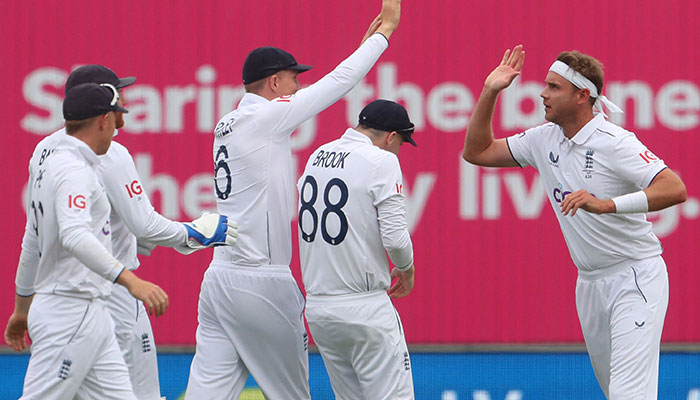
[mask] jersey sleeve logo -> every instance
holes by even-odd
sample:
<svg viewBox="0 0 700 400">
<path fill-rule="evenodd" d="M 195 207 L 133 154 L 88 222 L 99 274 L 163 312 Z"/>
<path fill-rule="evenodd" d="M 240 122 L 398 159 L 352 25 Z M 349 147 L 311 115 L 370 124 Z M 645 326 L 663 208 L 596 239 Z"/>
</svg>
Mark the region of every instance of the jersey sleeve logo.
<svg viewBox="0 0 700 400">
<path fill-rule="evenodd" d="M 399 183 L 396 183 L 396 191 L 398 194 L 402 194 L 403 192 L 403 185 Z"/>
<path fill-rule="evenodd" d="M 68 198 L 68 208 L 86 209 L 86 199 L 84 195 L 69 195 Z"/>
<path fill-rule="evenodd" d="M 652 151 L 647 150 L 639 154 L 639 156 L 648 164 L 659 160 L 660 159 L 651 152 Z"/>
<path fill-rule="evenodd" d="M 125 187 L 130 198 L 134 198 L 134 195 L 139 195 L 143 193 L 143 191 L 142 187 L 138 181 L 139 180 L 134 180 L 129 184 L 125 185 Z"/>
</svg>

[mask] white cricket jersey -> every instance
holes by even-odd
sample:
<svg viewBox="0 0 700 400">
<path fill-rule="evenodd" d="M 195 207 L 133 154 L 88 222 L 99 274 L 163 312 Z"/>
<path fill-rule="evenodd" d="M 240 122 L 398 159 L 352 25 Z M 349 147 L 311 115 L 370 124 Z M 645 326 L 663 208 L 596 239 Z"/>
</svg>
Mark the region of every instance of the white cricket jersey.
<svg viewBox="0 0 700 400">
<path fill-rule="evenodd" d="M 539 171 L 545 190 L 557 217 L 574 263 L 580 270 L 587 271 L 596 270 L 628 260 L 648 258 L 662 253 L 661 244 L 652 231 L 652 225 L 643 213 L 631 214 L 593 214 L 580 209 L 574 217 L 562 215 L 559 206 L 566 195 L 582 189 L 601 199 L 608 199 L 640 190 L 649 186 L 654 177 L 666 167 L 663 161 L 652 153 L 630 132 L 605 120 L 603 114 L 598 114 L 570 140 L 564 136 L 562 129 L 556 124 L 548 123 L 507 138 L 507 142 L 514 159 L 523 167 L 531 165 Z"/>
<path fill-rule="evenodd" d="M 389 289 L 391 280 L 386 253 L 397 267 L 404 268 L 413 263 L 412 243 L 407 228 L 401 171 L 398 159 L 393 153 L 381 149 L 373 144 L 368 136 L 348 128 L 341 138 L 320 147 L 311 156 L 297 185 L 299 192 L 299 239 L 302 276 L 307 295 L 339 295 Z"/>
<path fill-rule="evenodd" d="M 301 124 L 337 101 L 358 83 L 368 72 L 389 44 L 382 34 L 375 34 L 330 73 L 309 87 L 299 90 L 294 95 L 281 97 L 271 101 L 252 93 L 245 94 L 237 109 L 223 117 L 216 126 L 213 152 L 215 173 L 215 188 L 219 213 L 237 221 L 239 234 L 236 246 L 225 246 L 214 248 L 214 260 L 244 266 L 254 267 L 264 265 L 288 266 L 291 260 L 291 221 L 294 210 L 294 183 L 290 135 Z"/>
<path fill-rule="evenodd" d="M 120 143 L 113 141 L 107 153 L 101 156 L 98 171 L 98 175 L 109 199 L 112 209 L 110 220 L 112 231 L 112 247 L 114 256 L 128 268 L 134 270 L 140 265 L 137 256 L 137 237 L 161 246 L 172 247 L 185 244 L 187 240 L 187 231 L 183 224 L 167 219 L 156 212 L 141 184 L 141 180 L 129 151 Z"/>
<path fill-rule="evenodd" d="M 172 247 L 185 244 L 187 237 L 187 232 L 183 225 L 165 218 L 156 212 L 141 184 L 141 180 L 129 151 L 118 142 L 113 140 L 106 154 L 98 156 L 100 160 L 96 172 L 110 202 L 111 210 L 110 219 L 113 256 L 131 271 L 137 269 L 139 265 L 137 254 L 137 237 L 162 246 Z M 66 135 L 64 127 L 40 141 L 35 148 L 29 165 L 30 182 L 42 159 L 46 158 Z"/>
<path fill-rule="evenodd" d="M 105 297 L 110 294 L 112 285 L 124 267 L 111 255 L 111 241 L 109 217 L 110 211 L 109 202 L 96 174 L 96 167 L 99 162 L 97 155 L 83 142 L 69 135 L 63 135 L 52 149 L 40 154 L 28 186 L 27 220 L 16 280 L 17 294 L 27 296 L 34 293 L 55 294 L 86 298 Z"/>
</svg>

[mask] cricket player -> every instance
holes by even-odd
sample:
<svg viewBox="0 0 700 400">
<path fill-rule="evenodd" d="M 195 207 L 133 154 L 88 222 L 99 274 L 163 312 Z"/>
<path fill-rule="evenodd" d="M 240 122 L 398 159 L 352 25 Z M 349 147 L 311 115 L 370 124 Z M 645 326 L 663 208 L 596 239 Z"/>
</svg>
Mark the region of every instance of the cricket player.
<svg viewBox="0 0 700 400">
<path fill-rule="evenodd" d="M 111 243 L 109 216 L 111 207 L 95 173 L 99 155 L 107 152 L 116 124 L 115 111 L 126 112 L 117 102 L 119 94 L 114 86 L 88 83 L 75 87 L 67 93 L 63 106 L 67 134 L 54 149 L 50 157 L 45 157 L 30 184 L 27 209 L 28 219 L 16 281 L 17 290 L 15 310 L 9 321 L 5 334 L 6 341 L 15 349 L 24 348 L 27 327 L 33 341 L 30 360 L 26 375 L 22 399 L 135 399 L 126 368 L 113 332 L 113 323 L 107 311 L 106 299 L 114 282 L 124 285 L 134 297 L 144 301 L 150 313 L 161 315 L 168 306 L 167 294 L 156 285 L 141 280 L 110 255 Z"/>
<path fill-rule="evenodd" d="M 524 51 L 520 45 L 505 53 L 500 65 L 487 77 L 467 130 L 463 158 L 474 164 L 492 167 L 533 166 L 539 171 L 578 273 L 576 292 L 577 310 L 588 352 L 601 389 L 609 400 L 651 400 L 657 398 L 660 341 L 669 296 L 668 277 L 661 246 L 644 214 L 686 201 L 686 189 L 680 178 L 630 132 L 607 121 L 603 111 L 621 112 L 619 108 L 602 95 L 603 81 L 602 64 L 591 56 L 575 51 L 561 53 L 549 69 L 541 95 L 548 123 L 507 138 L 494 140 L 491 123 L 498 93 L 509 85 L 520 72 L 524 61 Z"/>
<path fill-rule="evenodd" d="M 387 47 L 389 38 L 399 24 L 400 0 L 383 0 L 381 13 L 371 24 L 358 49 L 326 76 L 309 87 L 301 89 L 296 76 L 312 67 L 298 64 L 292 55 L 278 48 L 265 47 L 252 50 L 244 62 L 242 74 L 246 92 L 238 107 L 219 121 L 214 132 L 215 187 L 219 212 L 238 221 L 240 237 L 235 247 L 215 250 L 213 259 L 203 279 L 198 307 L 198 327 L 196 337 L 196 351 L 191 367 L 186 399 L 237 399 L 250 373 L 267 398 L 272 400 L 309 399 L 307 337 L 303 322 L 304 299 L 289 269 L 291 257 L 291 223 L 294 201 L 290 135 L 302 123 L 339 100 L 364 77 Z"/>
<path fill-rule="evenodd" d="M 408 295 L 414 284 L 413 248 L 407 225 L 401 170 L 397 156 L 404 141 L 416 146 L 412 136 L 414 129 L 406 111 L 400 104 L 386 100 L 376 100 L 361 110 L 358 127 L 347 129 L 340 139 L 323 145 L 312 154 L 297 185 L 299 192 L 299 236 L 302 276 L 307 295 L 306 316 L 310 331 L 322 355 L 336 399 L 351 400 L 414 399 L 410 360 L 401 321 L 390 299 Z M 386 254 L 395 266 L 390 273 Z M 398 281 L 390 288 L 391 282 L 395 277 Z"/>
<path fill-rule="evenodd" d="M 210 228 L 218 229 L 220 233 L 216 240 L 209 240 L 206 246 L 195 239 L 199 233 L 191 226 L 171 221 L 161 216 L 155 211 L 141 185 L 133 160 L 125 147 L 113 140 L 106 154 L 98 156 L 100 160 L 96 170 L 111 206 L 110 220 L 113 256 L 129 270 L 135 270 L 139 265 L 137 255 L 137 238 L 148 241 L 142 249 L 149 253 L 155 244 L 172 247 L 184 254 L 215 245 L 235 243 L 236 230 L 235 223 L 215 214 L 206 215 Z M 139 400 L 160 399 L 156 351 L 152 330 L 142 302 L 131 296 L 124 287 L 116 285 L 108 298 L 107 303 L 114 322 L 117 341 L 129 371 L 134 393 Z M 82 83 L 111 83 L 121 94 L 121 89 L 135 82 L 134 77 L 120 78 L 111 70 L 101 65 L 87 65 L 78 68 L 71 73 L 66 83 L 65 92 Z M 64 128 L 43 139 L 36 147 L 29 165 L 30 181 L 46 159 L 67 135 Z M 121 111 L 115 111 L 116 127 L 121 128 L 124 123 Z M 205 228 L 200 221 L 199 229 Z M 117 104 L 122 105 L 121 96 Z"/>
</svg>

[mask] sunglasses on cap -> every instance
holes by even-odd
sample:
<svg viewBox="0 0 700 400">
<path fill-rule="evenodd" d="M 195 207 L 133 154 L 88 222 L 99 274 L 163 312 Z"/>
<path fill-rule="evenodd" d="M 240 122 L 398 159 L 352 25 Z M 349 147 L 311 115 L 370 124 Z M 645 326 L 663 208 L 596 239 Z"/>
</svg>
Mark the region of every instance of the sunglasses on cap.
<svg viewBox="0 0 700 400">
<path fill-rule="evenodd" d="M 113 94 L 113 97 L 110 103 L 110 106 L 115 106 L 120 98 L 118 91 L 114 85 L 107 83 L 103 83 L 99 85 L 102 86 L 107 87 L 112 90 Z"/>
</svg>

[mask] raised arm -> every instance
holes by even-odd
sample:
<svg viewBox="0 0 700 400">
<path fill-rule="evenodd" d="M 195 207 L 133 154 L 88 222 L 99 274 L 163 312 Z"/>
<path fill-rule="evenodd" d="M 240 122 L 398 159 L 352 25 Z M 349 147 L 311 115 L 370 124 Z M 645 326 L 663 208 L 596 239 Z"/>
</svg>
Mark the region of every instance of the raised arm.
<svg viewBox="0 0 700 400">
<path fill-rule="evenodd" d="M 313 116 L 319 113 L 339 100 L 362 80 L 388 46 L 387 40 L 398 26 L 400 15 L 400 0 L 383 0 L 381 15 L 372 21 L 360 47 L 328 74 L 315 83 L 298 91 L 294 95 L 273 100 L 275 109 L 269 114 L 274 123 L 270 130 L 282 136 L 288 135 L 302 123 Z"/>
<path fill-rule="evenodd" d="M 491 72 L 487 78 L 470 120 L 465 137 L 465 143 L 463 151 L 463 158 L 473 164 L 494 167 L 514 167 L 518 165 L 511 155 L 505 139 L 494 140 L 492 122 L 496 101 L 500 92 L 509 86 L 515 78 L 519 75 L 523 65 L 525 54 L 521 44 L 511 50 L 506 51 L 499 66 Z"/>
</svg>

